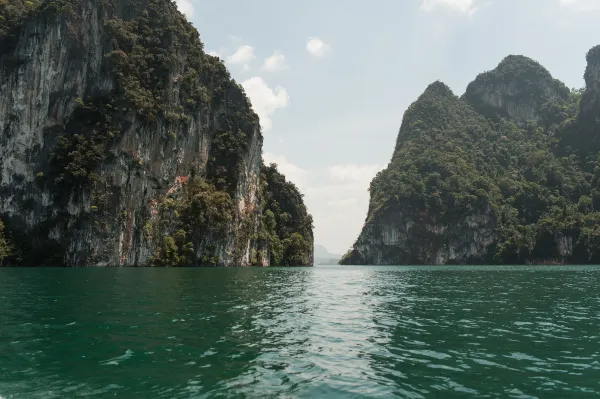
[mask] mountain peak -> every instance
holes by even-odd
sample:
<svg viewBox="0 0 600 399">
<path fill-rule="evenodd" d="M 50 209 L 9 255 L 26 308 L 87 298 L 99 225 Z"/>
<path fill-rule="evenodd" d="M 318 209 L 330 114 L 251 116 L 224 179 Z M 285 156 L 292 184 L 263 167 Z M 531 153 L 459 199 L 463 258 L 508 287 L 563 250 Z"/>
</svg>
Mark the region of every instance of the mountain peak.
<svg viewBox="0 0 600 399">
<path fill-rule="evenodd" d="M 452 91 L 449 86 L 447 86 L 443 81 L 437 80 L 428 85 L 423 94 L 424 95 L 435 95 L 447 97 L 456 97 Z"/>
<path fill-rule="evenodd" d="M 581 105 L 582 117 L 591 117 L 592 119 L 596 119 L 598 114 L 598 106 L 600 106 L 600 45 L 589 50 L 586 57 L 587 65 L 584 76 L 586 86 L 586 90 L 582 99 Z"/>
<path fill-rule="evenodd" d="M 560 98 L 564 99 L 568 98 L 569 90 L 563 83 L 553 78 L 549 71 L 533 59 L 520 55 L 509 55 L 502 60 L 495 69 L 478 75 L 476 79 L 469 84 L 463 98 L 480 113 L 487 117 L 496 119 L 501 118 L 508 118 L 520 122 L 539 119 L 539 110 L 541 105 L 552 99 Z"/>
<path fill-rule="evenodd" d="M 599 63 L 600 65 L 600 45 L 597 45 L 589 50 L 586 56 L 586 59 L 588 63 Z"/>
<path fill-rule="evenodd" d="M 497 67 L 496 66 L 495 71 L 500 72 L 518 73 L 523 72 L 528 72 L 537 73 L 546 77 L 551 77 L 550 72 L 539 63 L 531 58 L 521 55 L 510 54 L 501 60 Z"/>
<path fill-rule="evenodd" d="M 404 141 L 415 139 L 420 140 L 424 137 L 432 137 L 449 128 L 455 128 L 462 125 L 462 120 L 469 120 L 480 119 L 480 122 L 487 123 L 484 118 L 479 115 L 469 106 L 465 102 L 460 100 L 447 85 L 440 81 L 435 81 L 429 85 L 419 97 L 409 107 L 404 114 L 399 133 L 397 137 L 395 149 L 392 157 L 392 161 L 398 159 L 398 151 L 403 145 Z"/>
<path fill-rule="evenodd" d="M 438 80 L 428 85 L 422 94 L 409 107 L 404 114 L 402 123 L 398 137 L 399 141 L 422 135 L 434 130 L 444 130 L 458 115 L 462 115 L 468 107 L 458 98 L 446 84 Z"/>
</svg>

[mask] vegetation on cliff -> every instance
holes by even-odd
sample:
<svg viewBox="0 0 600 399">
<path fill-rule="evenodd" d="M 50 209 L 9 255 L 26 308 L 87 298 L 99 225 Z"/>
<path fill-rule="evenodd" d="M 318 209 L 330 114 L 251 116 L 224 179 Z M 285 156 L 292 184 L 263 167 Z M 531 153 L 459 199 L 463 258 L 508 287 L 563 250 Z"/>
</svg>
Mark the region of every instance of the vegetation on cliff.
<svg viewBox="0 0 600 399">
<path fill-rule="evenodd" d="M 278 172 L 276 163 L 268 166 L 262 166 L 261 171 L 263 185 L 262 189 L 263 197 L 263 212 L 259 240 L 269 248 L 270 260 L 270 265 L 291 266 L 312 265 L 311 257 L 313 249 L 313 221 L 303 202 L 303 197 L 293 183 L 286 181 L 285 176 Z"/>
<path fill-rule="evenodd" d="M 370 186 L 371 197 L 366 226 L 375 225 L 401 214 L 405 222 L 415 222 L 413 229 L 423 243 L 437 240 L 432 246 L 432 251 L 446 245 L 450 236 L 461 234 L 456 227 L 470 215 L 485 215 L 489 218 L 495 239 L 481 258 L 469 261 L 491 263 L 520 263 L 557 260 L 580 263 L 600 262 L 600 181 L 599 152 L 595 151 L 576 151 L 569 143 L 578 142 L 577 148 L 591 148 L 598 130 L 598 121 L 581 118 L 582 90 L 574 90 L 544 99 L 540 88 L 547 82 L 558 88 L 562 87 L 538 64 L 524 57 L 507 57 L 496 70 L 483 74 L 472 83 L 463 99 L 455 96 L 447 86 L 439 82 L 433 83 L 405 113 L 393 157 L 388 167 L 374 178 Z M 513 121 L 507 114 L 486 113 L 485 99 L 476 95 L 492 87 L 497 88 L 502 84 L 509 84 L 519 88 L 523 104 L 536 107 L 537 119 L 524 122 Z M 349 264 L 369 263 L 356 246 L 344 256 L 342 263 Z M 424 224 L 443 227 L 444 233 L 423 229 Z"/>
<path fill-rule="evenodd" d="M 495 69 L 478 75 L 476 79 L 468 85 L 463 98 L 469 104 L 479 113 L 496 121 L 501 118 L 510 118 L 511 111 L 506 103 L 512 103 L 517 106 L 530 106 L 537 110 L 541 105 L 556 98 L 567 99 L 569 95 L 569 90 L 566 85 L 554 78 L 546 68 L 530 58 L 518 55 L 509 55 L 503 59 Z M 503 92 L 501 103 L 489 101 L 489 97 L 494 97 L 498 92 Z"/>
<path fill-rule="evenodd" d="M 68 12 L 72 10 L 76 0 L 0 0 L 0 41 L 7 39 L 16 39 L 16 31 L 24 20 L 35 13 L 42 13 L 49 15 Z"/>
<path fill-rule="evenodd" d="M 167 138 L 178 139 L 174 133 L 191 122 L 190 114 L 195 110 L 209 107 L 214 108 L 222 104 L 229 89 L 234 86 L 243 94 L 243 89 L 233 81 L 223 63 L 216 58 L 205 54 L 197 31 L 169 0 L 137 0 L 132 19 L 124 20 L 116 16 L 105 23 L 113 50 L 104 56 L 116 82 L 116 92 L 109 98 L 75 98 L 77 108 L 67 123 L 64 134 L 60 136 L 52 158 L 57 168 L 54 175 L 60 182 L 68 175 L 75 177 L 93 176 L 93 169 L 103 162 L 107 153 L 106 148 L 127 128 L 133 112 L 151 126 L 160 118 L 168 123 L 171 133 Z M 236 186 L 235 176 L 240 159 L 247 149 L 247 143 L 258 118 L 251 108 L 249 100 L 244 96 L 236 113 L 227 115 L 215 138 L 214 151 L 209 162 L 209 173 L 218 187 L 232 189 Z M 115 0 L 108 0 L 102 3 L 109 10 L 115 7 Z M 66 4 L 73 0 L 60 0 Z M 173 99 L 175 93 L 179 98 Z"/>
<path fill-rule="evenodd" d="M 157 241 L 157 249 L 155 253 L 148 261 L 148 265 L 164 266 L 218 265 L 218 258 L 215 245 L 210 245 L 210 242 L 217 243 L 224 238 L 229 224 L 233 220 L 234 210 L 234 205 L 230 195 L 226 192 L 217 190 L 213 184 L 209 183 L 199 176 L 181 182 L 181 191 L 166 195 L 155 207 L 156 217 L 150 219 L 144 227 L 145 238 Z"/>
<path fill-rule="evenodd" d="M 40 3 L 39 0 L 0 0 L 0 40 L 10 35 L 11 30 L 29 13 L 37 9 Z"/>
<path fill-rule="evenodd" d="M 143 228 L 148 238 L 160 239 L 156 253 L 149 260 L 149 265 L 175 265 L 186 266 L 198 264 L 205 265 L 216 265 L 218 261 L 215 245 L 199 245 L 205 241 L 217 243 L 226 233 L 234 213 L 234 203 L 227 192 L 218 190 L 215 186 L 202 178 L 197 177 L 182 182 L 182 191 L 169 194 L 156 206 L 156 217 Z M 259 250 L 251 253 L 251 263 L 260 266 L 266 258 L 271 266 L 303 266 L 312 264 L 313 232 L 312 217 L 308 213 L 301 194 L 293 183 L 286 181 L 285 176 L 279 173 L 275 164 L 261 167 L 261 188 L 262 212 L 259 217 L 258 229 L 252 234 Z M 252 229 L 251 225 L 246 227 Z"/>
<path fill-rule="evenodd" d="M 79 47 L 85 34 L 81 20 L 82 10 L 98 7 L 103 43 L 102 73 L 106 72 L 111 81 L 112 92 L 99 95 L 97 90 L 85 90 L 81 93 L 64 93 L 63 103 L 71 112 L 45 132 L 47 158 L 39 162 L 34 185 L 54 195 L 55 210 L 41 210 L 53 216 L 38 231 L 39 240 L 28 240 L 26 232 L 14 231 L 20 238 L 16 254 L 30 254 L 40 262 L 61 262 L 67 245 L 63 243 L 41 244 L 42 240 L 51 241 L 49 231 L 68 221 L 79 228 L 89 222 L 94 228 L 94 234 L 111 239 L 112 230 L 118 226 L 129 239 L 119 239 L 118 251 L 126 253 L 130 245 L 152 244 L 152 254 L 145 265 L 218 265 L 224 257 L 241 260 L 248 250 L 246 242 L 260 242 L 259 233 L 266 231 L 263 256 L 279 265 L 308 264 L 312 246 L 312 225 L 299 193 L 275 171 L 256 177 L 256 160 L 260 154 L 262 139 L 259 122 L 242 87 L 233 80 L 222 61 L 205 53 L 198 32 L 177 9 L 172 0 L 0 0 L 0 46 L 8 54 L 20 36 L 20 27 L 43 20 L 57 26 L 67 26 L 64 43 L 67 56 L 85 64 L 86 51 Z M 154 143 L 166 157 L 165 162 L 176 165 L 176 187 L 169 187 L 171 176 L 156 175 L 156 159 L 141 159 L 136 149 L 126 153 L 119 151 L 121 140 L 133 130 L 138 134 L 158 135 L 161 143 Z M 128 170 L 128 180 L 146 176 L 157 193 L 149 205 L 144 203 L 134 209 L 123 209 L 123 186 L 116 184 L 108 166 L 115 163 Z M 246 197 L 253 197 L 245 186 L 252 177 L 276 180 L 265 182 L 265 209 L 245 203 Z M 198 136 L 202 148 L 191 161 L 180 165 L 179 154 L 178 144 L 193 133 Z M 71 216 L 65 209 L 85 200 L 90 205 L 83 215 Z M 21 208 L 44 208 L 31 197 Z M 276 222 L 267 229 L 261 220 L 272 215 Z M 260 265 L 258 254 L 254 253 L 252 262 Z M 235 248 L 225 251 L 226 243 L 232 242 Z"/>
</svg>

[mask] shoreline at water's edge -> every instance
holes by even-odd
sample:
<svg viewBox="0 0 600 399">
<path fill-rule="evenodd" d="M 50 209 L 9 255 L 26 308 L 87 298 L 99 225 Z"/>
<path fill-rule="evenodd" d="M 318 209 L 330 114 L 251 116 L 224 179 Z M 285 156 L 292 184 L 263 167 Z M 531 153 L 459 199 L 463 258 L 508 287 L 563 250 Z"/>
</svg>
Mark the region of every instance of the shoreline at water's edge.
<svg viewBox="0 0 600 399">
<path fill-rule="evenodd" d="M 599 266 L 595 263 L 587 263 L 579 264 L 581 263 L 558 262 L 546 261 L 548 262 L 529 262 L 521 264 L 497 263 L 468 264 L 360 264 L 362 265 L 354 264 L 339 264 L 334 266 L 353 267 L 378 267 L 401 266 L 418 266 L 435 268 L 436 267 L 446 267 L 450 266 L 465 267 L 474 266 L 472 267 L 487 266 L 513 266 L 517 267 L 522 266 Z"/>
<path fill-rule="evenodd" d="M 167 269 L 165 268 L 188 269 L 241 269 L 245 268 L 250 269 L 285 268 L 311 268 L 315 265 L 305 265 L 285 266 L 281 265 L 277 266 L 142 266 L 115 266 L 111 265 L 101 266 L 76 266 L 76 267 L 60 265 L 35 266 L 15 265 L 0 265 L 0 269 L 4 268 L 9 269 L 27 268 L 28 269 L 37 268 L 41 269 L 48 268 L 73 269 Z"/>
</svg>

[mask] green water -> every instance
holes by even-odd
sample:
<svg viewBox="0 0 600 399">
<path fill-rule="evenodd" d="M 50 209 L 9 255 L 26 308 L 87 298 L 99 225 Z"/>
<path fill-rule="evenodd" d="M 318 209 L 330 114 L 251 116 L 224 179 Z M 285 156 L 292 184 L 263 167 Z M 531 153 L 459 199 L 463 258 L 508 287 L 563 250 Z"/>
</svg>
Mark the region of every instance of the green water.
<svg viewBox="0 0 600 399">
<path fill-rule="evenodd" d="M 317 267 L 280 269 L 0 269 L 0 398 L 211 398 L 215 397 L 292 398 L 600 398 L 600 267 L 473 267 L 422 268 L 418 267 Z"/>
</svg>

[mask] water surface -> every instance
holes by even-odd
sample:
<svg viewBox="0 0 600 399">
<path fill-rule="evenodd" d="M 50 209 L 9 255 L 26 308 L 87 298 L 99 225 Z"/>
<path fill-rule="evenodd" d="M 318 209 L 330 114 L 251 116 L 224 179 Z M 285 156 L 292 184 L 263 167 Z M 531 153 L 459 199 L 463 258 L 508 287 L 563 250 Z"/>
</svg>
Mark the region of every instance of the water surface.
<svg viewBox="0 0 600 399">
<path fill-rule="evenodd" d="M 325 267 L 310 268 L 176 269 L 0 269 L 0 398 L 74 398 L 78 397 L 169 398 L 390 398 L 600 398 L 600 267 Z"/>
</svg>

